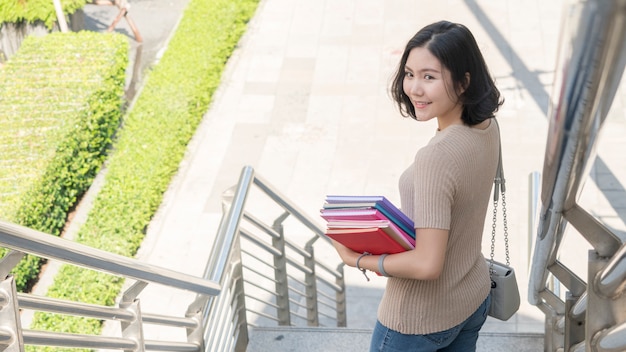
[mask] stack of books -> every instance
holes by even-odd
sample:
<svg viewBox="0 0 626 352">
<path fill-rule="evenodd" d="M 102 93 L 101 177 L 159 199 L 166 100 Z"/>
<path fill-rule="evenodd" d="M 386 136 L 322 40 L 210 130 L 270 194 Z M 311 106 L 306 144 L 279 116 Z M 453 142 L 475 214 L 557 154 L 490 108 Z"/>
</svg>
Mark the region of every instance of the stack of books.
<svg viewBox="0 0 626 352">
<path fill-rule="evenodd" d="M 413 221 L 383 196 L 360 196 L 328 195 L 321 211 L 321 217 L 327 221 L 326 235 L 357 252 L 368 252 L 372 254 L 393 254 L 413 249 L 415 245 L 415 231 Z"/>
</svg>

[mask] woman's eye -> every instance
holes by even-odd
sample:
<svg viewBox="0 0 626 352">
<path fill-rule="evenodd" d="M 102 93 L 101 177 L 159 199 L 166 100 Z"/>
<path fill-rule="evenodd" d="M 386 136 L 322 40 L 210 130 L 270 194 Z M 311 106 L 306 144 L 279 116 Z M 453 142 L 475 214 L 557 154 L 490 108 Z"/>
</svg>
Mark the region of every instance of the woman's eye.
<svg viewBox="0 0 626 352">
<path fill-rule="evenodd" d="M 429 80 L 434 79 L 434 77 L 430 75 L 426 75 L 425 74 L 424 79 Z"/>
<path fill-rule="evenodd" d="M 413 74 L 411 72 L 405 71 L 405 77 L 412 78 L 413 76 Z"/>
</svg>

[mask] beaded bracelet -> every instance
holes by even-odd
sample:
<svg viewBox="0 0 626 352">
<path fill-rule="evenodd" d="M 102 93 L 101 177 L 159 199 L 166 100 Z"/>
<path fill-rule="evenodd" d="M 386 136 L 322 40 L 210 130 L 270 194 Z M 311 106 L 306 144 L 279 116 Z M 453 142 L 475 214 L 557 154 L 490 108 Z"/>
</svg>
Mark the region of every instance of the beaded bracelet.
<svg viewBox="0 0 626 352">
<path fill-rule="evenodd" d="M 361 271 L 367 280 L 367 281 L 371 281 L 370 280 L 366 273 L 366 269 L 362 268 L 359 266 L 359 262 L 364 256 L 368 256 L 372 254 L 368 252 L 364 252 L 357 258 L 356 263 L 356 268 Z"/>
<path fill-rule="evenodd" d="M 378 262 L 378 266 L 379 272 L 380 274 L 386 277 L 390 277 L 390 275 L 386 273 L 386 272 L 384 269 L 384 264 L 383 266 L 384 258 L 389 254 L 382 254 L 379 258 Z"/>
</svg>

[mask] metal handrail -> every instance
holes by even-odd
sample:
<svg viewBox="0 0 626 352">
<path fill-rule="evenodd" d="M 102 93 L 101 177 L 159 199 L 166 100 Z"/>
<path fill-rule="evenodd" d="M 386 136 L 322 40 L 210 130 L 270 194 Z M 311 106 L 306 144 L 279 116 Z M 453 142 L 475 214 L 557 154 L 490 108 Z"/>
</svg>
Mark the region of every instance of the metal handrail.
<svg viewBox="0 0 626 352">
<path fill-rule="evenodd" d="M 546 315 L 546 351 L 620 351 L 603 346 L 602 341 L 610 336 L 613 346 L 626 346 L 626 331 L 607 327 L 625 326 L 623 314 L 612 314 L 626 310 L 626 296 L 620 294 L 625 284 L 626 273 L 622 242 L 618 236 L 583 209 L 577 202 L 583 185 L 595 158 L 595 145 L 622 77 L 626 63 L 626 0 L 588 0 L 576 2 L 566 9 L 567 16 L 562 31 L 560 58 L 553 96 L 555 100 L 550 112 L 550 124 L 545 154 L 541 198 L 542 207 L 539 215 L 536 239 L 529 281 L 529 301 L 540 308 Z M 593 247 L 589 254 L 588 278 L 581 278 L 559 260 L 559 250 L 567 224 L 571 224 Z M 565 299 L 548 282 L 551 276 L 569 290 Z"/>
<path fill-rule="evenodd" d="M 181 317 L 156 314 L 142 314 L 137 303 L 132 303 L 141 290 L 149 283 L 156 283 L 187 291 L 191 291 L 203 296 L 218 294 L 221 290 L 219 284 L 208 280 L 145 263 L 135 259 L 114 254 L 40 232 L 18 225 L 0 221 L 0 245 L 14 250 L 0 260 L 0 272 L 2 276 L 0 283 L 0 349 L 8 351 L 24 351 L 24 345 L 32 345 L 93 348 L 99 349 L 140 350 L 197 351 L 201 350 L 202 340 L 193 336 L 186 342 L 144 340 L 141 331 L 142 324 L 157 324 L 177 329 L 200 330 L 199 321 L 193 317 Z M 30 253 L 49 259 L 55 259 L 71 265 L 76 265 L 112 274 L 120 277 L 139 280 L 125 292 L 118 308 L 39 296 L 26 293 L 16 293 L 14 278 L 7 275 L 24 253 Z M 113 337 L 63 333 L 25 329 L 21 327 L 19 310 L 23 309 L 93 318 L 121 323 L 124 332 L 122 337 Z"/>
<path fill-rule="evenodd" d="M 346 322 L 343 264 L 334 269 L 315 258 L 313 245 L 320 238 L 328 240 L 318 226 L 300 210 L 256 175 L 251 167 L 244 167 L 233 199 L 227 204 L 210 257 L 202 277 L 196 277 L 93 248 L 17 225 L 0 221 L 0 245 L 14 250 L 0 260 L 0 274 L 7 275 L 25 253 L 92 269 L 137 281 L 123 293 L 117 307 L 111 307 L 70 301 L 16 292 L 14 279 L 10 276 L 0 281 L 0 350 L 24 352 L 24 345 L 37 345 L 92 348 L 96 349 L 184 351 L 245 351 L 248 340 L 248 312 L 272 319 L 281 325 L 291 325 L 289 315 L 306 320 L 308 325 L 319 325 L 319 317 L 333 318 L 330 314 L 318 310 L 318 303 L 323 307 L 332 309 L 332 297 L 326 292 L 318 290 L 318 282 L 334 293 L 337 326 L 345 326 Z M 72 334 L 24 329 L 20 326 L 20 309 L 80 316 L 115 322 L 122 325 L 122 337 L 116 337 Z M 139 295 L 150 282 L 197 293 L 196 299 L 190 304 L 184 317 L 144 313 L 139 306 Z M 275 274 L 267 276 L 276 286 L 276 291 L 269 290 L 265 292 L 275 295 L 277 303 L 273 304 L 246 291 L 244 286 L 256 284 L 250 280 L 244 280 L 241 241 L 249 238 L 255 238 L 245 245 L 255 246 L 255 251 L 246 251 L 253 255 L 261 250 L 275 258 L 273 263 L 266 263 Z M 270 225 L 248 214 L 246 199 L 251 186 L 256 186 L 285 211 Z M 153 324 L 187 330 L 187 341 L 157 341 L 143 338 L 143 324 Z M 282 224 L 289 217 L 294 218 L 310 230 L 312 235 L 303 248 L 286 238 Z M 246 309 L 246 296 L 264 303 L 275 310 L 276 314 Z M 273 240 L 271 246 L 256 234 L 239 228 L 243 219 Z M 293 306 L 306 308 L 306 315 L 288 311 L 290 301 Z M 322 273 L 327 274 L 335 280 L 325 278 Z M 289 287 L 290 282 L 299 287 Z"/>
<path fill-rule="evenodd" d="M 206 295 L 217 295 L 220 291 L 220 285 L 211 281 L 146 263 L 139 260 L 108 252 L 22 226 L 0 220 L 0 245 L 19 251 L 32 254 L 49 259 L 55 259 L 63 262 L 81 266 L 108 273 L 147 282 L 161 284 Z"/>
<path fill-rule="evenodd" d="M 337 326 L 345 326 L 345 285 L 343 279 L 342 263 L 335 270 L 315 260 L 312 247 L 315 242 L 321 238 L 330 243 L 323 230 L 310 218 L 260 177 L 255 175 L 253 167 L 247 166 L 242 169 L 239 181 L 232 192 L 224 195 L 225 213 L 220 224 L 210 258 L 203 277 L 220 283 L 225 287 L 236 287 L 223 298 L 223 294 L 203 300 L 200 296 L 187 314 L 192 314 L 196 311 L 205 311 L 201 322 L 205 329 L 205 346 L 212 346 L 216 350 L 226 350 L 227 346 L 234 346 L 234 351 L 244 351 L 247 344 L 248 335 L 247 326 L 251 324 L 241 312 L 245 310 L 258 316 L 276 322 L 280 325 L 292 325 L 290 315 L 307 320 L 308 324 L 319 324 L 319 316 L 325 314 L 318 311 L 315 284 L 312 280 L 330 284 L 329 288 L 335 291 L 337 319 Z M 271 225 L 252 215 L 248 205 L 248 197 L 253 186 L 257 187 L 263 195 L 284 211 Z M 304 294 L 297 290 L 306 300 L 307 316 L 292 312 L 288 313 L 291 297 L 296 291 L 287 286 L 287 280 L 294 280 L 294 275 L 288 274 L 290 268 L 310 278 L 294 283 L 305 287 Z M 303 248 L 291 242 L 283 232 L 282 223 L 288 217 L 292 217 L 313 234 Z M 247 269 L 241 253 L 251 256 L 262 253 L 274 257 L 274 264 L 266 263 L 274 276 L 257 271 L 261 268 Z M 265 278 L 275 285 L 274 291 L 264 288 L 261 284 L 245 279 L 244 271 L 247 270 Z M 249 308 L 245 300 L 246 296 L 252 301 L 263 302 L 267 308 L 274 310 L 275 314 Z M 245 290 L 246 285 L 258 292 L 273 295 L 276 300 L 276 304 L 257 297 Z M 328 272 L 336 279 L 334 283 L 321 277 L 310 265 L 314 265 L 318 271 Z M 294 254 L 303 258 L 305 263 L 300 262 L 285 252 L 286 248 L 290 248 Z M 218 311 L 227 315 L 221 322 L 212 319 Z M 242 240 L 246 240 L 245 248 L 254 245 L 254 250 L 242 250 Z M 245 221 L 253 227 L 244 229 L 241 225 Z M 266 235 L 273 243 L 265 242 L 261 235 Z M 260 232 L 255 234 L 252 228 L 256 229 Z"/>
</svg>

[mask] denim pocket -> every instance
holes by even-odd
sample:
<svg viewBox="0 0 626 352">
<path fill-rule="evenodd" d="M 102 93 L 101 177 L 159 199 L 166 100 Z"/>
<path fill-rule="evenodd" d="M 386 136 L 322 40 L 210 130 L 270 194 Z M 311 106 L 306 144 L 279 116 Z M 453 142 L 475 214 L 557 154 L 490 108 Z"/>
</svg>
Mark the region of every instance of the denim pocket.
<svg viewBox="0 0 626 352">
<path fill-rule="evenodd" d="M 434 333 L 422 335 L 424 339 L 425 339 L 434 344 L 438 346 L 446 345 L 449 340 L 456 338 L 460 331 L 461 326 L 456 326 L 452 328 L 447 330 Z"/>
</svg>

